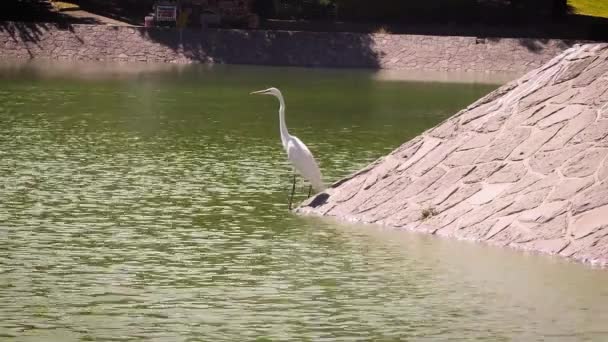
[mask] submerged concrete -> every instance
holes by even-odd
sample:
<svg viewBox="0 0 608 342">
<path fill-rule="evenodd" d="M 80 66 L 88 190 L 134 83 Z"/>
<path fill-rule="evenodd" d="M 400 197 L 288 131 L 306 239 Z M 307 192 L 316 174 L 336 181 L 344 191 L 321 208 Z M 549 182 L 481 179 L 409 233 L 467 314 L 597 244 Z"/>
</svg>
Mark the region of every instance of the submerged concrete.
<svg viewBox="0 0 608 342">
<path fill-rule="evenodd" d="M 608 44 L 574 46 L 539 68 L 489 94 L 434 128 L 429 130 L 358 172 L 334 184 L 330 189 L 306 202 L 297 212 L 336 217 L 344 220 L 385 225 L 398 228 L 558 255 L 583 261 L 604 264 L 608 264 Z"/>
</svg>

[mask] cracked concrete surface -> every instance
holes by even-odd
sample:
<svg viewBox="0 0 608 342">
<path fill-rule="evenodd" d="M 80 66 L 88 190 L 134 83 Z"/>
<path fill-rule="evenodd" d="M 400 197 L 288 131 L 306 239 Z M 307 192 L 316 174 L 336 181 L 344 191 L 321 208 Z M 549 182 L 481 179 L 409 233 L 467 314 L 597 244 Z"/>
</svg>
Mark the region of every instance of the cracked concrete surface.
<svg viewBox="0 0 608 342">
<path fill-rule="evenodd" d="M 581 261 L 606 265 L 608 258 L 608 44 L 590 44 L 570 48 L 539 68 L 489 94 L 434 128 L 413 139 L 360 171 L 336 183 L 324 193 L 312 198 L 297 209 L 298 213 L 331 216 L 350 221 L 379 224 L 404 229 L 558 255 Z"/>
</svg>

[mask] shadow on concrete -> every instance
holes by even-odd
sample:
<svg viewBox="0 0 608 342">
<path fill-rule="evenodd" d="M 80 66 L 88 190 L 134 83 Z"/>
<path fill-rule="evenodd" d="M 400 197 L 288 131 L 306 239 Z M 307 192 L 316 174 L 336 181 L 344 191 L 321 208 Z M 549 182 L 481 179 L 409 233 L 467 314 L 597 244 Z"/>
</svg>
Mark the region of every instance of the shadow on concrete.
<svg viewBox="0 0 608 342">
<path fill-rule="evenodd" d="M 27 42 L 24 46 L 32 59 L 34 56 L 31 51 L 32 46 L 40 47 L 39 43 L 43 38 L 47 31 L 54 30 L 63 30 L 72 32 L 74 37 L 81 43 L 85 42 L 74 33 L 73 25 L 61 22 L 57 23 L 38 23 L 16 22 L 0 22 L 0 32 L 6 32 L 14 42 Z"/>
<path fill-rule="evenodd" d="M 181 31 L 173 29 L 152 28 L 154 29 L 140 29 L 140 33 L 146 35 L 151 39 L 181 53 L 186 57 L 197 61 L 233 64 L 247 64 L 288 66 L 293 65 L 314 67 L 314 66 L 337 67 L 358 67 L 379 68 L 379 57 L 373 46 L 373 41 L 369 35 L 341 32 L 331 35 L 315 32 L 284 31 L 240 30 L 224 30 L 210 29 L 206 30 L 188 29 Z M 307 51 L 304 56 L 301 51 Z"/>
<path fill-rule="evenodd" d="M 338 22 L 331 22 L 325 21 L 319 22 L 300 20 L 267 20 L 263 22 L 262 29 L 275 30 L 291 30 L 319 32 L 335 32 L 382 33 L 423 35 L 442 36 L 458 36 L 479 38 L 481 43 L 486 40 L 496 42 L 506 38 L 518 39 L 519 43 L 530 51 L 537 53 L 542 52 L 549 41 L 556 39 L 563 41 L 564 46 L 571 46 L 576 41 L 608 41 L 608 19 L 574 14 L 570 14 L 562 20 L 547 20 L 541 23 L 531 23 L 525 22 L 518 25 L 511 24 L 491 25 L 480 23 L 463 24 L 457 23 L 440 23 L 434 24 L 411 22 L 378 22 L 374 23 Z"/>
<path fill-rule="evenodd" d="M 39 42 L 44 34 L 44 32 L 49 30 L 50 27 L 54 27 L 56 24 L 49 23 L 39 24 L 19 22 L 14 23 L 10 22 L 0 22 L 0 32 L 5 32 L 9 34 L 13 41 L 22 41 L 26 42 L 35 43 Z"/>
<path fill-rule="evenodd" d="M 0 22 L 10 21 L 17 22 L 55 23 L 68 25 L 69 24 L 103 24 L 98 19 L 92 16 L 81 16 L 77 17 L 69 15 L 65 12 L 56 10 L 48 0 L 0 0 Z"/>
<path fill-rule="evenodd" d="M 39 23 L 17 22 L 0 22 L 0 32 L 6 32 L 16 41 L 20 40 L 26 42 L 35 43 L 39 42 L 47 31 L 52 30 L 62 30 L 74 33 L 73 25 L 69 23 L 59 22 Z M 83 40 L 79 37 L 75 35 L 75 36 L 82 44 Z"/>
<path fill-rule="evenodd" d="M 453 14 L 432 8 L 439 2 L 430 0 L 429 11 L 417 13 L 404 13 L 394 14 L 401 20 L 370 21 L 362 22 L 353 14 L 350 22 L 334 20 L 286 20 L 268 19 L 263 21 L 260 28 L 270 30 L 223 30 L 220 35 L 217 29 L 186 29 L 182 30 L 155 28 L 137 28 L 140 33 L 192 60 L 203 62 L 238 64 L 321 66 L 332 67 L 357 67 L 378 68 L 380 58 L 369 33 L 386 33 L 449 36 L 462 36 L 477 37 L 479 42 L 498 41 L 504 38 L 516 38 L 522 46 L 535 53 L 541 53 L 551 39 L 563 39 L 564 48 L 571 46 L 575 40 L 608 40 L 608 19 L 568 14 L 559 20 L 545 15 L 535 22 L 531 14 L 514 20 L 514 13 L 522 13 L 521 9 L 501 14 L 500 9 L 495 9 L 485 18 L 480 7 L 470 7 L 468 12 L 461 8 Z M 84 17 L 76 18 L 54 10 L 47 0 L 2 0 L 0 4 L 0 20 L 18 23 L 0 23 L 0 31 L 7 31 L 12 37 L 36 44 L 42 37 L 47 25 L 66 30 L 73 30 L 71 24 L 99 24 L 98 19 Z M 116 0 L 76 0 L 80 7 L 96 14 L 138 24 L 151 8 L 153 0 L 124 1 Z M 49 22 L 45 24 L 29 25 L 28 21 Z M 327 35 L 320 32 L 335 32 L 335 35 Z M 498 18 L 494 23 L 487 18 Z M 465 25 L 465 20 L 473 20 Z"/>
<path fill-rule="evenodd" d="M 289 20 L 267 19 L 262 24 L 262 29 L 311 31 L 316 32 L 347 32 L 370 33 L 381 32 L 397 34 L 409 34 L 447 36 L 456 36 L 504 38 L 558 39 L 597 40 L 608 40 L 608 19 L 581 15 L 568 15 L 564 21 L 548 21 L 541 24 L 524 23 L 520 25 L 510 24 L 497 24 L 493 25 L 476 22 L 472 22 L 468 24 L 461 24 L 456 22 L 446 23 L 404 22 L 371 22 L 363 23 L 357 22 L 327 21 Z"/>
<path fill-rule="evenodd" d="M 132 25 L 143 26 L 144 22 L 144 17 L 152 12 L 154 3 L 157 1 L 155 0 L 83 0 L 74 0 L 73 2 L 79 5 L 80 8 L 86 11 Z"/>
</svg>

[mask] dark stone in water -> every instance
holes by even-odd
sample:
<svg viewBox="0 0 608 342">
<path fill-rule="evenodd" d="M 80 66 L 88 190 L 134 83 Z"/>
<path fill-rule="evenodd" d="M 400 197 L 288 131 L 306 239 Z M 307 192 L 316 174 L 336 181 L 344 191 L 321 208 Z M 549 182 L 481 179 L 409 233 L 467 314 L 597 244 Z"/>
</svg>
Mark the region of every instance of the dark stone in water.
<svg viewBox="0 0 608 342">
<path fill-rule="evenodd" d="M 331 196 L 329 194 L 325 193 L 321 193 L 314 197 L 307 206 L 314 208 L 318 207 L 326 203 L 327 199 Z"/>
</svg>

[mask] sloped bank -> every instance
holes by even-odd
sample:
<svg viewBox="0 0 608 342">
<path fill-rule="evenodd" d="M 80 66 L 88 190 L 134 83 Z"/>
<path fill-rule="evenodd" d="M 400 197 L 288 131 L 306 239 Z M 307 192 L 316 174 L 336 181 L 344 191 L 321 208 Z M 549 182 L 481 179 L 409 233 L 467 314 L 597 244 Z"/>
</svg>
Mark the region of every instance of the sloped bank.
<svg viewBox="0 0 608 342">
<path fill-rule="evenodd" d="M 474 37 L 347 33 L 337 32 L 315 32 L 211 29 L 207 30 L 184 30 L 153 28 L 97 25 L 63 25 L 43 23 L 0 22 L 0 58 L 25 59 L 39 58 L 69 60 L 117 62 L 206 63 L 363 68 L 412 70 L 500 72 L 521 74 L 538 67 L 560 52 L 573 45 L 573 41 L 556 39 L 510 38 L 497 38 L 487 39 Z"/>
<path fill-rule="evenodd" d="M 591 263 L 608 264 L 608 44 L 591 44 L 570 48 L 541 67 L 485 96 L 441 124 L 425 132 L 358 172 L 336 183 L 325 193 L 316 196 L 296 210 L 300 213 L 333 216 L 344 220 L 378 224 L 404 229 L 553 254 Z"/>
</svg>

